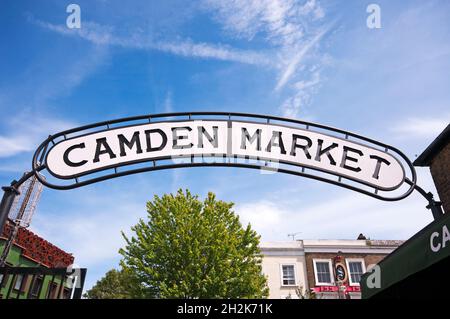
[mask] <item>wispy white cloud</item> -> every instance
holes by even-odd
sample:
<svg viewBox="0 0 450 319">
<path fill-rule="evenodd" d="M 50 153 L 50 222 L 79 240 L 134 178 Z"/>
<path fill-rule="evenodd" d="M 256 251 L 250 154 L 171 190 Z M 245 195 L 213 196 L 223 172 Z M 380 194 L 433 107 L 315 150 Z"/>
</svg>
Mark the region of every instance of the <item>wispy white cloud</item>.
<svg viewBox="0 0 450 319">
<path fill-rule="evenodd" d="M 273 238 L 273 232 L 278 231 L 277 229 L 281 223 L 283 225 L 283 218 L 286 212 L 286 211 L 279 207 L 274 203 L 269 201 L 262 200 L 257 202 L 247 203 L 240 205 L 236 206 L 236 211 L 240 217 L 241 222 L 245 225 L 249 223 L 251 224 L 253 228 L 257 230 L 259 234 L 263 235 L 264 240 L 269 240 Z"/>
<path fill-rule="evenodd" d="M 374 239 L 407 239 L 433 220 L 431 211 L 426 208 L 428 201 L 417 192 L 413 192 L 410 196 L 400 201 L 386 202 L 338 187 L 300 178 L 292 184 L 286 184 L 281 188 L 272 190 L 260 199 L 256 197 L 252 200 L 243 199 L 235 208 L 235 212 L 238 213 L 243 224 L 251 223 L 252 227 L 260 234 L 263 241 L 273 241 L 288 240 L 287 234 L 301 232 L 298 238 L 317 239 L 354 239 L 361 232 Z M 432 192 L 438 201 L 438 195 L 428 168 L 416 168 L 418 185 L 428 192 Z"/>
<path fill-rule="evenodd" d="M 78 29 L 71 29 L 64 25 L 58 25 L 54 24 L 34 18 L 32 15 L 28 15 L 27 18 L 29 22 L 34 24 L 42 28 L 64 35 L 70 36 L 77 35 L 82 38 L 91 42 L 99 45 L 116 44 L 121 44 L 114 41 L 118 41 L 112 37 L 111 32 L 113 31 L 112 27 L 108 26 L 104 26 L 96 23 L 87 21 L 83 21 L 82 27 Z M 126 41 L 130 41 L 132 39 L 127 39 Z M 125 41 L 123 39 L 123 44 Z"/>
<path fill-rule="evenodd" d="M 420 118 L 416 117 L 409 118 L 396 125 L 392 127 L 391 131 L 395 133 L 401 138 L 410 137 L 419 138 L 433 138 L 443 131 L 446 126 L 450 124 L 450 114 L 444 114 L 443 116 L 437 117 Z"/>
<path fill-rule="evenodd" d="M 311 239 L 354 239 L 361 232 L 372 238 L 383 239 L 406 239 L 419 230 L 419 225 L 425 225 L 431 221 L 431 213 L 425 209 L 426 201 L 418 196 L 414 196 L 400 203 L 387 203 L 368 198 L 358 194 L 349 194 L 327 200 L 323 202 L 306 204 L 295 208 L 266 201 L 260 201 L 238 205 L 236 210 L 243 224 L 250 223 L 255 230 L 260 234 L 263 241 L 273 241 L 288 240 L 287 234 L 301 232 L 299 237 Z"/>
<path fill-rule="evenodd" d="M 277 69 L 279 73 L 275 88 L 276 93 L 287 87 L 290 95 L 281 105 L 279 109 L 284 116 L 297 117 L 303 106 L 310 103 L 311 97 L 316 93 L 320 79 L 321 66 L 313 71 L 306 67 L 305 57 L 311 57 L 310 61 L 323 59 L 321 54 L 313 50 L 323 38 L 333 25 L 324 23 L 325 12 L 317 0 L 300 1 L 296 0 L 263 0 L 259 1 L 237 0 L 230 1 L 204 0 L 204 6 L 215 13 L 216 20 L 223 25 L 224 30 L 233 36 L 246 39 L 250 41 L 260 36 L 270 43 L 277 51 L 276 57 Z M 313 77 L 314 84 L 310 81 L 309 85 L 300 85 L 306 82 L 308 77 Z"/>
<path fill-rule="evenodd" d="M 26 160 L 16 161 L 12 163 L 8 163 L 0 165 L 0 172 L 17 174 L 18 173 L 22 173 L 30 167 L 30 162 L 28 158 Z"/>
<path fill-rule="evenodd" d="M 320 86 L 321 82 L 321 76 L 320 69 L 314 71 L 312 71 L 311 78 L 307 80 L 300 80 L 292 85 L 295 89 L 294 93 L 289 97 L 281 104 L 280 109 L 283 115 L 287 117 L 296 117 L 299 113 L 302 108 L 310 103 L 313 95 L 315 94 Z M 305 119 L 305 117 L 302 118 Z"/>
<path fill-rule="evenodd" d="M 195 42 L 190 39 L 178 39 L 175 41 L 158 41 L 151 38 L 138 32 L 130 36 L 123 37 L 115 35 L 113 27 L 105 26 L 91 22 L 84 22 L 80 29 L 70 29 L 63 25 L 57 25 L 29 17 L 30 21 L 43 28 L 66 36 L 78 36 L 97 45 L 119 46 L 124 48 L 146 50 L 155 50 L 185 57 L 212 59 L 250 64 L 271 66 L 274 61 L 262 53 L 254 51 L 236 49 L 226 45 L 201 42 Z"/>
<path fill-rule="evenodd" d="M 8 122 L 4 124 L 10 128 L 15 128 L 7 131 L 14 132 L 14 133 L 0 135 L 0 157 L 8 157 L 16 155 L 20 153 L 33 151 L 48 135 L 76 126 L 74 122 L 51 117 L 36 116 L 27 112 L 23 112 L 14 117 L 8 119 Z"/>
<path fill-rule="evenodd" d="M 89 214 L 89 218 L 84 214 L 78 214 L 74 212 L 62 214 L 58 214 L 49 218 L 48 213 L 44 216 L 36 214 L 33 223 L 33 229 L 41 236 L 48 239 L 51 239 L 65 249 L 73 253 L 76 258 L 75 262 L 80 265 L 87 266 L 93 266 L 101 262 L 119 257 L 118 252 L 119 248 L 124 246 L 124 241 L 120 234 L 122 230 L 129 235 L 130 227 L 136 223 L 140 217 L 145 216 L 145 203 L 141 205 L 114 202 L 115 207 L 103 206 L 103 208 L 94 205 L 88 208 L 96 213 Z"/>
<path fill-rule="evenodd" d="M 226 1 L 206 0 L 200 5 L 204 9 L 213 13 L 214 17 L 223 27 L 226 33 L 235 38 L 241 38 L 251 41 L 256 37 L 262 37 L 272 47 L 263 51 L 245 50 L 238 49 L 227 45 L 214 43 L 196 42 L 190 39 L 160 40 L 138 31 L 126 36 L 120 36 L 113 27 L 101 25 L 93 22 L 84 22 L 81 29 L 69 29 L 63 25 L 57 25 L 36 19 L 30 16 L 29 21 L 45 29 L 67 36 L 77 36 L 98 45 L 117 46 L 131 49 L 160 51 L 184 57 L 221 60 L 272 68 L 278 72 L 278 79 L 275 85 L 275 91 L 280 91 L 289 83 L 288 91 L 291 96 L 285 99 L 279 109 L 285 116 L 296 117 L 303 107 L 310 103 L 311 97 L 317 92 L 317 86 L 309 86 L 299 87 L 294 84 L 304 81 L 311 76 L 309 68 L 303 69 L 307 55 L 315 58 L 321 56 L 313 51 L 332 26 L 325 26 L 323 20 L 325 13 L 318 1 L 314 0 L 301 1 L 297 0 L 238 0 Z M 321 72 L 321 68 L 316 68 L 314 76 Z M 286 105 L 295 105 L 295 107 L 286 107 Z"/>
<path fill-rule="evenodd" d="M 207 9 L 212 10 L 216 13 L 216 19 L 223 25 L 224 29 L 233 35 L 250 40 L 259 34 L 276 46 L 286 47 L 296 45 L 303 41 L 305 34 L 309 32 L 308 27 L 306 24 L 307 20 L 317 20 L 324 17 L 324 12 L 316 0 L 303 1 L 293 0 L 233 0 L 229 1 L 211 0 L 204 0 L 204 5 Z"/>
<path fill-rule="evenodd" d="M 5 113 L 11 110 L 11 104 L 17 110 L 7 117 L 0 118 L 0 158 L 12 157 L 22 153 L 34 151 L 41 141 L 52 134 L 78 125 L 74 121 L 51 115 L 46 115 L 48 109 L 54 99 L 72 94 L 73 90 L 97 70 L 99 66 L 103 64 L 108 56 L 108 49 L 102 46 L 96 45 L 83 52 L 83 57 L 68 64 L 63 60 L 50 65 L 51 72 L 36 72 L 33 66 L 23 71 L 25 75 L 24 80 L 18 85 L 4 86 L 0 92 L 0 110 Z M 65 32 L 65 30 L 28 17 L 33 22 L 49 28 L 54 27 L 57 32 Z M 2 165 L 2 170 L 15 170 L 16 166 Z M 61 61 L 63 67 L 58 67 Z M 54 108 L 51 113 L 55 113 Z"/>
<path fill-rule="evenodd" d="M 24 151 L 28 151 L 31 150 L 30 144 L 27 137 L 23 136 L 0 136 L 0 157 L 7 157 Z"/>
<path fill-rule="evenodd" d="M 204 43 L 194 43 L 191 39 L 174 42 L 161 42 L 148 45 L 148 48 L 153 49 L 157 49 L 161 51 L 187 57 L 210 58 L 226 61 L 230 61 L 248 64 L 272 66 L 273 62 L 270 58 L 265 55 L 258 52 L 252 51 L 239 50 L 225 45 L 220 45 Z"/>
<path fill-rule="evenodd" d="M 24 70 L 24 74 L 31 73 L 34 77 L 26 77 L 24 81 L 17 85 L 2 88 L 0 95 L 0 109 L 4 113 L 11 110 L 13 104 L 16 111 L 6 117 L 0 118 L 0 158 L 13 157 L 20 154 L 34 151 L 41 142 L 51 134 L 77 126 L 77 122 L 53 115 L 48 115 L 46 110 L 55 98 L 68 95 L 88 77 L 103 63 L 107 53 L 105 49 L 97 46 L 89 50 L 83 57 L 70 64 L 64 64 L 64 68 L 56 68 L 48 73 L 36 73 L 34 69 Z M 11 171 L 24 170 L 23 166 L 16 162 L 0 166 L 0 170 Z M 53 109 L 51 113 L 56 113 Z M 27 162 L 27 166 L 31 163 Z"/>
<path fill-rule="evenodd" d="M 163 107 L 165 113 L 170 113 L 174 111 L 173 105 L 172 92 L 170 91 L 168 91 L 164 100 Z"/>
<path fill-rule="evenodd" d="M 311 75 L 309 68 L 303 69 L 306 56 L 320 57 L 313 50 L 332 26 L 325 26 L 322 21 L 325 16 L 324 10 L 316 0 L 308 0 L 304 1 L 296 0 L 238 0 L 226 1 L 206 0 L 201 3 L 202 8 L 213 13 L 215 19 L 220 23 L 227 34 L 235 38 L 241 38 L 251 41 L 256 37 L 261 37 L 269 44 L 269 48 L 263 51 L 245 50 L 238 49 L 227 45 L 214 43 L 196 42 L 188 38 L 171 40 L 167 39 L 162 40 L 153 38 L 139 31 L 121 37 L 113 27 L 84 21 L 81 29 L 70 29 L 63 25 L 58 25 L 28 17 L 29 21 L 45 29 L 67 36 L 77 36 L 97 45 L 108 46 L 117 46 L 130 49 L 147 50 L 154 50 L 185 57 L 220 60 L 267 67 L 274 69 L 278 72 L 278 78 L 274 87 L 277 93 L 289 83 L 288 91 L 290 95 L 281 105 L 278 109 L 286 116 L 296 117 L 303 107 L 309 104 L 318 87 L 312 85 L 300 87 L 295 83 L 305 82 Z M 320 81 L 320 76 L 321 68 L 317 68 L 313 76 Z"/>
<path fill-rule="evenodd" d="M 302 47 L 299 52 L 295 54 L 289 62 L 288 62 L 286 67 L 282 73 L 274 90 L 279 90 L 286 85 L 286 84 L 296 71 L 299 65 L 302 61 L 306 54 L 310 51 L 312 47 L 314 47 L 328 31 L 330 27 L 329 27 L 322 30 L 310 40 L 307 44 Z M 315 84 L 310 81 L 309 85 L 297 85 L 297 90 L 305 90 L 312 86 L 312 84 L 316 85 L 319 80 L 319 72 L 314 73 L 314 77 Z M 304 84 L 304 81 L 299 82 Z"/>
</svg>

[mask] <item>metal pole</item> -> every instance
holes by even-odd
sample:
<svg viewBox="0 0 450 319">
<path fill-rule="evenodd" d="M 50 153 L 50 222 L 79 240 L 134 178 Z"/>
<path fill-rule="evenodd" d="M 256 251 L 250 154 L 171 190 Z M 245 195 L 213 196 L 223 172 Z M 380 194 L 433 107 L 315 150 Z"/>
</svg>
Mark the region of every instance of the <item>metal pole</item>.
<svg viewBox="0 0 450 319">
<path fill-rule="evenodd" d="M 442 208 L 442 202 L 438 202 L 433 199 L 433 194 L 431 193 L 429 193 L 430 197 L 429 200 L 429 204 L 425 207 L 431 210 L 434 220 L 438 219 L 440 217 L 444 214 Z"/>
<path fill-rule="evenodd" d="M 21 206 L 17 215 L 12 223 L 12 230 L 0 258 L 0 267 L 3 266 L 13 245 L 19 231 L 21 225 L 20 225 L 23 219 L 28 202 L 33 192 L 33 188 L 36 182 L 36 178 L 34 175 L 30 180 L 30 184 L 27 189 Z"/>
<path fill-rule="evenodd" d="M 85 268 L 81 268 L 80 270 L 80 274 L 77 278 L 76 284 L 73 295 L 72 299 L 81 299 L 86 275 L 87 271 L 87 269 Z"/>
<path fill-rule="evenodd" d="M 2 200 L 0 204 L 0 235 L 2 235 L 4 230 L 5 224 L 8 217 L 15 198 L 15 197 L 21 193 L 13 186 L 2 187 L 3 191 L 4 189 L 4 194 Z M 9 239 L 5 242 L 0 258 L 0 267 L 3 267 L 5 265 L 8 254 L 11 247 L 11 243 Z M 15 227 L 11 228 L 10 238 L 14 236 L 16 231 Z M 10 185 L 14 185 L 17 181 L 13 181 Z"/>
<path fill-rule="evenodd" d="M 14 201 L 15 197 L 16 196 L 20 194 L 19 192 L 13 185 L 17 183 L 18 182 L 14 181 L 10 184 L 13 186 L 7 186 L 2 188 L 4 192 L 3 197 L 0 204 L 0 235 L 3 231 L 3 229 Z"/>
<path fill-rule="evenodd" d="M 18 190 L 21 185 L 29 178 L 36 173 L 33 171 L 24 174 L 19 180 L 20 181 L 13 180 L 9 186 L 2 187 L 4 194 L 2 200 L 0 204 L 0 235 L 3 231 L 3 229 L 7 219 L 13 203 L 16 196 L 20 194 Z"/>
<path fill-rule="evenodd" d="M 25 173 L 18 181 L 14 180 L 12 181 L 10 186 L 6 186 L 2 188 L 4 192 L 3 197 L 0 203 L 0 235 L 2 234 L 11 209 L 14 202 L 15 197 L 20 194 L 19 190 L 18 190 L 21 185 L 29 178 L 36 174 L 32 170 L 31 172 Z M 8 247 L 8 243 L 10 245 L 12 244 L 8 241 L 5 246 L 0 259 L 0 268 L 5 264 L 7 255 L 9 251 L 7 251 Z M 16 229 L 14 228 L 12 232 Z"/>
</svg>

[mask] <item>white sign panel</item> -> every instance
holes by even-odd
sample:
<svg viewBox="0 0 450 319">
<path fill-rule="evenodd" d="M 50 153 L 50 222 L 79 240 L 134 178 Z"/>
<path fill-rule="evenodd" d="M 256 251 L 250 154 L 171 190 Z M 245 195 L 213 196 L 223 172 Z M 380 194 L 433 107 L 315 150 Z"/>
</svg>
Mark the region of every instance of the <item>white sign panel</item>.
<svg viewBox="0 0 450 319">
<path fill-rule="evenodd" d="M 403 183 L 405 176 L 403 167 L 393 155 L 355 142 L 308 130 L 279 125 L 249 122 L 201 120 L 152 123 L 107 130 L 61 141 L 48 152 L 46 161 L 48 170 L 56 177 L 67 179 L 118 166 L 155 160 L 195 156 L 215 156 L 244 157 L 272 161 L 315 169 L 347 178 L 387 191 L 396 189 Z"/>
<path fill-rule="evenodd" d="M 316 169 L 356 180 L 384 190 L 392 190 L 399 187 L 403 183 L 404 177 L 404 171 L 399 161 L 389 154 L 357 143 L 323 134 L 301 129 L 274 125 L 239 122 L 233 122 L 233 153 L 242 156 L 258 157 Z"/>
</svg>

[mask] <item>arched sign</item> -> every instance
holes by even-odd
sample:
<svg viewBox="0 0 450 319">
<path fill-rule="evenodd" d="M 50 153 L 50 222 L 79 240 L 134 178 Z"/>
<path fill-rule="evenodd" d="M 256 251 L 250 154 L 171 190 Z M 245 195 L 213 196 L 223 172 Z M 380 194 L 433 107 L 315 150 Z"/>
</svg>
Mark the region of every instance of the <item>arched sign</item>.
<svg viewBox="0 0 450 319">
<path fill-rule="evenodd" d="M 397 200 L 408 196 L 415 187 L 416 176 L 413 166 L 404 154 L 392 147 L 356 134 L 318 124 L 271 116 L 237 113 L 206 112 L 148 115 L 98 123 L 62 132 L 51 136 L 39 146 L 33 158 L 33 170 L 48 173 L 58 184 L 48 178 L 40 180 L 44 185 L 58 189 L 71 189 L 115 177 L 147 171 L 179 167 L 200 166 L 229 166 L 265 169 L 312 178 L 345 187 L 383 200 Z"/>
</svg>

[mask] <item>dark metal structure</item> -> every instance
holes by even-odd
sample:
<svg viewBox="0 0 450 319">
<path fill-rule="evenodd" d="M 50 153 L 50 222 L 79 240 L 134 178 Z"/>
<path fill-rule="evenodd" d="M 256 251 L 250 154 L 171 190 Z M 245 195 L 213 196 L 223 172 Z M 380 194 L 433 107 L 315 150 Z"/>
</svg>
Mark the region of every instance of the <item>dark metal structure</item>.
<svg viewBox="0 0 450 319">
<path fill-rule="evenodd" d="M 410 195 L 415 189 L 423 195 L 429 203 L 428 207 L 436 218 L 443 214 L 439 204 L 434 200 L 431 193 L 427 193 L 416 184 L 417 176 L 414 167 L 408 158 L 397 148 L 351 132 L 320 124 L 293 119 L 267 115 L 230 112 L 182 112 L 136 116 L 90 124 L 51 135 L 37 148 L 32 161 L 32 171 L 3 189 L 5 193 L 0 206 L 0 228 L 3 224 L 19 187 L 28 178 L 34 175 L 44 185 L 53 189 L 66 190 L 84 186 L 109 179 L 143 172 L 184 167 L 234 167 L 273 170 L 284 173 L 310 178 L 342 187 L 385 201 L 395 201 L 403 199 Z M 371 187 L 332 173 L 322 171 L 316 168 L 304 167 L 281 161 L 276 169 L 270 166 L 268 162 L 260 158 L 214 157 L 198 159 L 191 155 L 190 161 L 178 163 L 173 161 L 168 157 L 150 161 L 146 160 L 119 164 L 113 167 L 93 171 L 86 174 L 75 176 L 71 181 L 56 179 L 58 184 L 49 178 L 44 179 L 36 172 L 45 173 L 48 169 L 46 162 L 46 156 L 51 148 L 59 142 L 71 138 L 97 132 L 102 132 L 118 128 L 147 123 L 162 123 L 191 120 L 214 120 L 233 121 L 244 120 L 254 123 L 269 124 L 277 124 L 330 135 L 339 138 L 358 142 L 381 151 L 395 155 L 397 159 L 401 160 L 403 167 L 407 168 L 403 185 L 390 196 L 391 192 L 387 192 L 377 188 Z"/>
<path fill-rule="evenodd" d="M 33 267 L 6 267 L 0 267 L 0 285 L 7 294 L 0 295 L 0 299 L 38 299 L 42 294 L 42 289 L 47 289 L 45 293 L 45 299 L 81 299 L 82 293 L 87 270 L 84 268 L 77 269 L 78 275 L 68 273 L 68 268 L 55 268 Z M 13 289 L 17 278 L 21 275 L 21 287 L 24 282 L 28 282 L 27 289 L 19 289 L 19 291 Z M 74 280 L 75 282 L 71 282 L 69 295 L 64 295 L 64 290 L 68 282 Z M 57 290 L 52 292 L 51 288 L 56 284 L 56 280 L 58 280 Z M 50 277 L 47 287 L 43 287 L 46 282 L 46 277 Z"/>
<path fill-rule="evenodd" d="M 13 204 L 12 211 L 8 214 L 12 224 L 14 224 L 14 229 L 11 233 L 1 254 L 0 259 L 0 267 L 3 267 L 10 250 L 12 248 L 20 227 L 26 228 L 30 225 L 33 214 L 41 194 L 43 185 L 39 183 L 35 175 L 33 175 L 24 182 L 19 189 L 21 193 L 20 196 L 16 196 L 15 204 Z"/>
<path fill-rule="evenodd" d="M 386 144 L 343 130 L 319 124 L 274 116 L 243 113 L 205 112 L 192 112 L 190 113 L 175 113 L 147 115 L 126 118 L 96 123 L 68 130 L 49 136 L 37 149 L 33 157 L 32 167 L 33 171 L 44 173 L 47 169 L 46 156 L 52 147 L 60 141 L 97 132 L 104 132 L 110 130 L 139 124 L 152 123 L 166 123 L 184 121 L 219 120 L 226 121 L 250 119 L 250 123 L 277 124 L 294 128 L 299 128 L 321 133 L 325 132 L 332 136 L 362 143 L 383 152 L 390 152 L 398 157 L 409 170 L 409 174 L 406 178 L 410 183 L 407 189 L 401 194 L 392 197 L 384 196 L 381 189 L 365 189 L 344 181 L 342 176 L 314 168 L 298 166 L 280 160 L 279 164 L 287 165 L 276 169 L 279 172 L 311 178 L 351 189 L 382 200 L 393 201 L 405 198 L 412 192 L 416 183 L 416 174 L 413 166 L 407 157 L 399 150 Z M 38 176 L 39 181 L 48 187 L 62 190 L 76 188 L 112 178 L 149 171 L 185 167 L 208 166 L 227 166 L 260 169 L 271 169 L 265 160 L 256 157 L 252 158 L 247 157 L 243 159 L 235 156 L 231 158 L 222 156 L 218 157 L 211 156 L 212 162 L 205 161 L 205 157 L 201 157 L 199 162 L 195 156 L 187 155 L 191 161 L 179 163 L 167 162 L 172 157 L 161 157 L 156 160 L 151 160 L 148 166 L 136 168 L 125 169 L 136 164 L 144 163 L 148 160 L 130 162 L 116 165 L 111 168 L 103 168 L 74 176 L 71 183 L 67 183 L 67 180 L 58 180 L 65 183 L 55 184 Z M 260 160 L 260 163 L 248 163 L 249 159 Z M 320 175 L 314 173 L 318 171 L 326 174 Z"/>
</svg>

